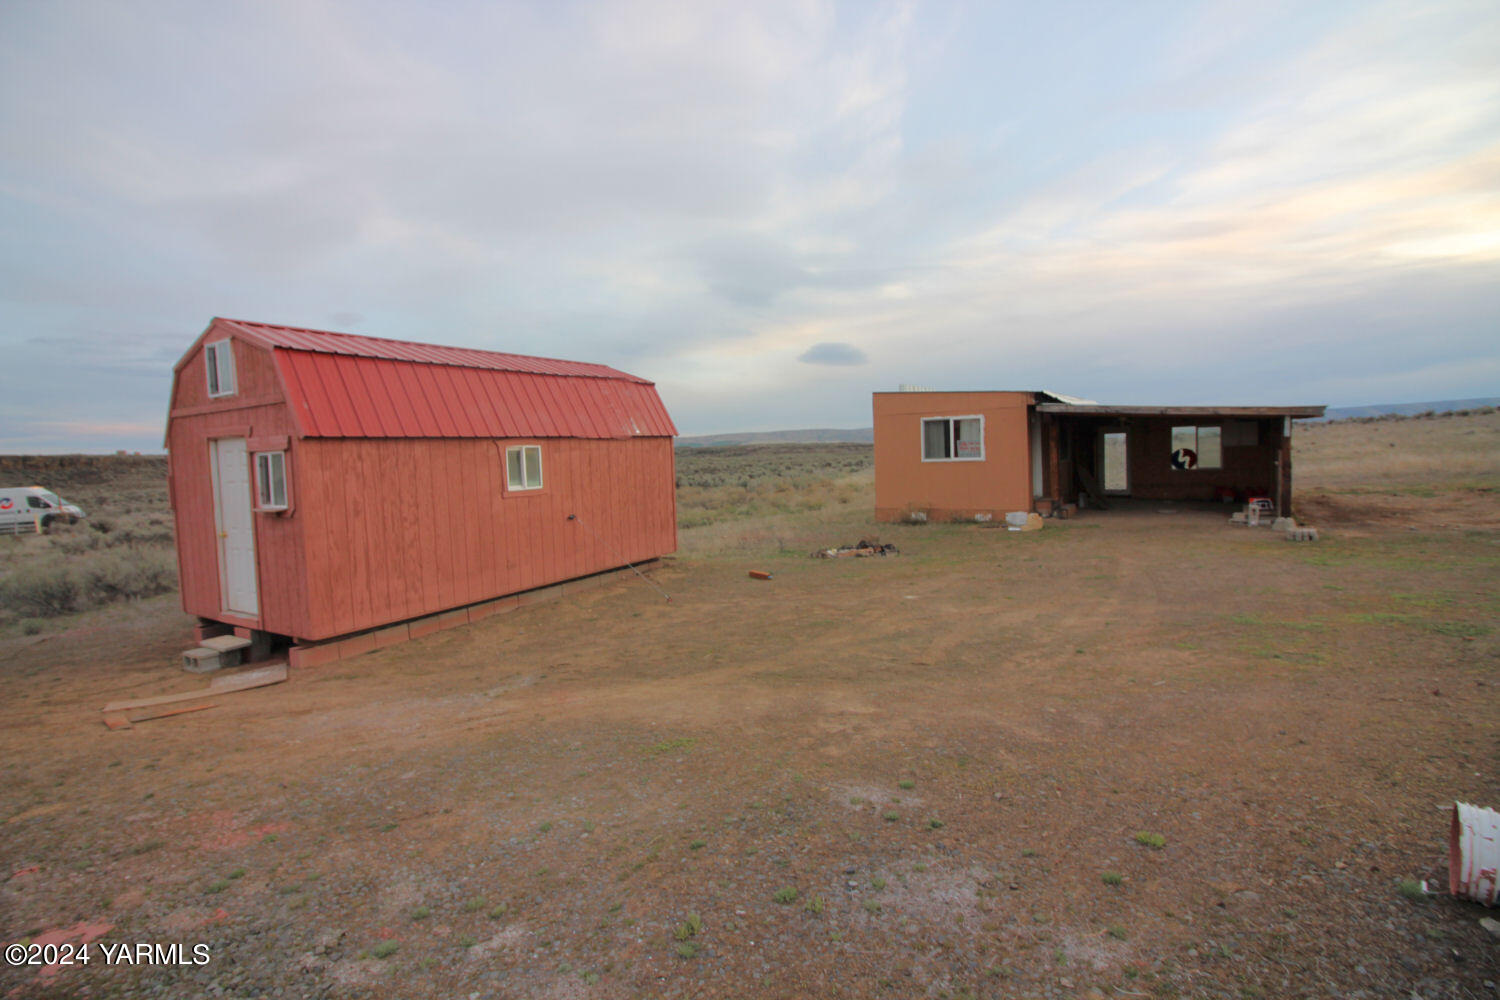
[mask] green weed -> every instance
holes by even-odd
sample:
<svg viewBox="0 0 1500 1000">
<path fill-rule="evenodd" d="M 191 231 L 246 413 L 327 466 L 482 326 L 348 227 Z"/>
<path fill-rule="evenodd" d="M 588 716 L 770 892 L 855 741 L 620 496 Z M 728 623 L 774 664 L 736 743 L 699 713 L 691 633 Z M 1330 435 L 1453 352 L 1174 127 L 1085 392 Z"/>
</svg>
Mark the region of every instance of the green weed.
<svg viewBox="0 0 1500 1000">
<path fill-rule="evenodd" d="M 1428 894 L 1422 882 L 1418 880 L 1407 879 L 1399 882 L 1397 888 L 1399 894 L 1404 898 L 1411 901 L 1424 902 L 1428 900 Z"/>
</svg>

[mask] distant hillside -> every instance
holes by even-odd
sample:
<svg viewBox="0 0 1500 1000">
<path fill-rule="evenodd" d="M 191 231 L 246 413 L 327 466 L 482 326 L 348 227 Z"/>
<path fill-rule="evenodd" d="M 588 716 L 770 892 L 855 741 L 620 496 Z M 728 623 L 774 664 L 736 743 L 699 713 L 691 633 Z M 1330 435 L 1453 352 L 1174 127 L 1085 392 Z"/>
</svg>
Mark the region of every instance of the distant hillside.
<svg viewBox="0 0 1500 1000">
<path fill-rule="evenodd" d="M 1335 420 L 1376 417 L 1387 415 L 1411 415 L 1429 412 L 1440 413 L 1500 405 L 1500 396 L 1468 399 L 1385 404 L 1351 407 L 1331 407 L 1326 410 L 1325 420 Z"/>
<path fill-rule="evenodd" d="M 675 443 L 681 448 L 712 447 L 776 443 L 846 443 L 873 444 L 873 428 L 843 429 L 814 428 L 763 432 L 745 432 L 679 437 Z"/>
</svg>

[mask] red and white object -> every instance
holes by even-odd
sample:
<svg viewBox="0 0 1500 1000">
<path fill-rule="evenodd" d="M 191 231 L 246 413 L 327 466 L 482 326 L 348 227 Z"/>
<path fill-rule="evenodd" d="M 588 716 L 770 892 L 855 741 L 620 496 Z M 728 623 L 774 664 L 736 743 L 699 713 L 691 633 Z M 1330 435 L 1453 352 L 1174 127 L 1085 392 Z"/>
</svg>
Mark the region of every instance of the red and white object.
<svg viewBox="0 0 1500 1000">
<path fill-rule="evenodd" d="M 1497 899 L 1497 873 L 1500 869 L 1500 812 L 1455 801 L 1450 828 L 1449 857 L 1449 890 L 1453 895 L 1467 898 L 1488 906 L 1495 906 Z"/>
</svg>

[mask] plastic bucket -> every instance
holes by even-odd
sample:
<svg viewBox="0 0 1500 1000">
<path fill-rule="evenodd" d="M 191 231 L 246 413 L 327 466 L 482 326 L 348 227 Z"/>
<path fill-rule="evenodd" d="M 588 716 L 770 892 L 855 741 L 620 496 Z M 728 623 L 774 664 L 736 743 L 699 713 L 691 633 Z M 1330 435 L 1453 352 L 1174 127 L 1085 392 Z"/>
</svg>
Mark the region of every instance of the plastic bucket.
<svg viewBox="0 0 1500 1000">
<path fill-rule="evenodd" d="M 1495 905 L 1497 898 L 1497 874 L 1500 870 L 1500 812 L 1455 801 L 1450 826 L 1449 851 L 1449 890 L 1452 895 L 1470 899 L 1488 906 Z"/>
</svg>

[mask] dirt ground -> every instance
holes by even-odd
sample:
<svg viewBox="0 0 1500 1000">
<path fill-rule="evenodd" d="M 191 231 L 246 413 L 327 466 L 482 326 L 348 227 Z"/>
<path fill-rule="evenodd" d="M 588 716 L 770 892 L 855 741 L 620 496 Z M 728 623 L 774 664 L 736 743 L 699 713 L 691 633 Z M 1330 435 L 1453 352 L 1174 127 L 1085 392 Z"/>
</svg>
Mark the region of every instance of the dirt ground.
<svg viewBox="0 0 1500 1000">
<path fill-rule="evenodd" d="M 737 542 L 720 530 L 652 571 L 672 602 L 634 578 L 220 698 L 215 708 L 112 732 L 99 723 L 103 702 L 202 684 L 171 667 L 190 630 L 171 595 L 76 616 L 65 629 L 0 640 L 6 726 L 0 732 L 0 938 L 15 940 L 208 945 L 208 963 L 0 969 L 0 996 L 465 997 L 1482 997 L 1500 981 L 1500 945 L 1476 923 L 1484 909 L 1446 896 L 1446 825 L 1453 800 L 1499 806 L 1500 544 L 1493 493 L 1386 497 L 1377 517 L 1359 496 L 1325 493 L 1309 508 L 1326 537 L 1308 545 L 1226 523 L 1226 511 L 1149 503 L 1019 533 L 984 525 L 873 526 L 866 503 L 835 506 L 789 528 L 745 525 Z M 810 560 L 812 532 L 831 545 L 876 535 L 901 551 L 888 559 Z"/>
</svg>

